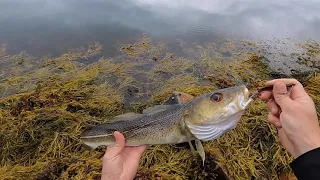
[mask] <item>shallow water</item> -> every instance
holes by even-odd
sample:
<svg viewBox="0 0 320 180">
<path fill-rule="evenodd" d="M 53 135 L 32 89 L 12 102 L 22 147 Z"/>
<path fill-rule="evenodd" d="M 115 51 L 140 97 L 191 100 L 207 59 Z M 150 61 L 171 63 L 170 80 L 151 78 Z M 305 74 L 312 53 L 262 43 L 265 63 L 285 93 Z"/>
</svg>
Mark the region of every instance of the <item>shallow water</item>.
<svg viewBox="0 0 320 180">
<path fill-rule="evenodd" d="M 83 46 L 98 40 L 104 45 L 104 56 L 115 56 L 118 44 L 132 42 L 143 33 L 158 40 L 170 42 L 180 39 L 186 41 L 203 43 L 207 41 L 224 38 L 244 38 L 256 40 L 271 40 L 271 45 L 278 44 L 273 38 L 279 39 L 292 38 L 299 40 L 311 39 L 320 40 L 320 14 L 319 10 L 320 2 L 315 0 L 296 1 L 284 0 L 279 1 L 275 0 L 268 1 L 260 0 L 243 0 L 239 1 L 233 0 L 226 1 L 218 0 L 181 0 L 177 1 L 161 0 L 123 0 L 119 1 L 107 0 L 73 0 L 69 1 L 57 0 L 40 1 L 36 0 L 1 0 L 0 5 L 0 44 L 8 44 L 8 52 L 15 53 L 26 51 L 35 55 L 58 55 L 69 50 Z M 291 46 L 290 42 L 285 46 Z"/>
</svg>

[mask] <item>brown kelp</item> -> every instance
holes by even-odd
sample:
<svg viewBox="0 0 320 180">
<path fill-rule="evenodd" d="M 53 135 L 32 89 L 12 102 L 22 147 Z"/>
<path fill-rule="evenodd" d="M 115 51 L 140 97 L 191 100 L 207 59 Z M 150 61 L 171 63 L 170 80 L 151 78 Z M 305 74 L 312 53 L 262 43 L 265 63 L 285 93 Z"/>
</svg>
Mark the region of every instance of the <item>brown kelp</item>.
<svg viewBox="0 0 320 180">
<path fill-rule="evenodd" d="M 186 48 L 180 45 L 186 55 L 182 56 L 169 51 L 165 44 L 154 42 L 145 36 L 135 43 L 118 47 L 123 54 L 115 57 L 107 58 L 100 55 L 103 47 L 98 43 L 55 57 L 36 58 L 26 52 L 15 55 L 6 54 L 6 46 L 0 46 L 0 179 L 100 179 L 101 163 L 99 158 L 103 153 L 103 147 L 93 151 L 88 150 L 79 140 L 79 136 L 86 124 L 99 124 L 117 115 L 127 112 L 140 112 L 147 107 L 163 103 L 173 91 L 180 91 L 197 96 L 215 89 L 237 85 L 243 83 L 253 91 L 263 86 L 265 81 L 277 77 L 295 77 L 302 81 L 306 89 L 316 103 L 318 114 L 320 110 L 320 79 L 319 68 L 311 63 L 302 62 L 297 56 L 297 62 L 312 66 L 313 70 L 309 72 L 296 71 L 291 75 L 281 75 L 268 67 L 268 60 L 258 53 L 249 52 L 241 43 L 229 42 L 209 43 Z M 265 102 L 256 99 L 248 108 L 237 127 L 217 140 L 203 143 L 208 159 L 203 167 L 200 157 L 193 155 L 187 145 L 158 145 L 149 147 L 142 158 L 136 179 L 211 179 L 224 174 L 229 178 L 240 179 L 277 179 L 280 175 L 291 173 L 289 165 L 292 158 L 282 147 L 277 137 L 276 129 L 267 123 L 268 112 Z M 309 51 L 310 46 L 304 46 L 308 52 L 313 53 L 310 59 L 318 63 L 319 47 L 313 44 L 313 51 Z"/>
</svg>

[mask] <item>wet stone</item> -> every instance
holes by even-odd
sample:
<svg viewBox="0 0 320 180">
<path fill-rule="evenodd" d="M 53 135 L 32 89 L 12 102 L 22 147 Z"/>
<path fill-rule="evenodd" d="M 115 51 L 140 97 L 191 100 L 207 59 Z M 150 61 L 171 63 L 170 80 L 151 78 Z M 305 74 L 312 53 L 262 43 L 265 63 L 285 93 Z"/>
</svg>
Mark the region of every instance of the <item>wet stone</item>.
<svg viewBox="0 0 320 180">
<path fill-rule="evenodd" d="M 138 88 L 133 86 L 130 86 L 126 88 L 124 94 L 124 100 L 123 104 L 125 109 L 127 109 L 133 106 L 131 105 L 135 103 L 134 102 L 138 101 L 139 100 L 139 96 L 138 98 L 137 93 L 139 93 L 139 89 Z"/>
</svg>

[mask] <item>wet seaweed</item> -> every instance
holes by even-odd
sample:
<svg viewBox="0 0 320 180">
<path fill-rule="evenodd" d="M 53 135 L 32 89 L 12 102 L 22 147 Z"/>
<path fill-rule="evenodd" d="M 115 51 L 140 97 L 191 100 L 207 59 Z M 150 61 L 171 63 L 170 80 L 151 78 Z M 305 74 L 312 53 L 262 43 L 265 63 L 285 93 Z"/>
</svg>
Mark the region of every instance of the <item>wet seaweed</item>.
<svg viewBox="0 0 320 180">
<path fill-rule="evenodd" d="M 106 58 L 99 55 L 103 47 L 98 43 L 52 58 L 37 58 L 24 52 L 16 55 L 7 55 L 5 46 L 0 47 L 0 158 L 0 179 L 100 179 L 101 163 L 100 157 L 105 148 L 90 151 L 79 141 L 79 135 L 87 124 L 98 124 L 106 121 L 114 116 L 130 111 L 139 112 L 148 107 L 163 103 L 173 91 L 181 91 L 195 96 L 221 88 L 242 84 L 246 84 L 252 91 L 264 86 L 264 82 L 275 77 L 293 77 L 299 79 L 315 102 L 318 114 L 320 114 L 320 76 L 316 66 L 308 62 L 315 70 L 304 72 L 296 71 L 290 75 L 283 75 L 269 68 L 267 59 L 260 54 L 249 51 L 240 44 L 230 42 L 208 43 L 204 45 L 195 44 L 193 48 L 184 48 L 185 58 L 168 51 L 163 43 L 154 42 L 145 36 L 133 43 L 118 48 L 124 53 L 118 57 Z M 203 167 L 200 157 L 194 155 L 185 144 L 175 145 L 162 145 L 150 146 L 142 158 L 136 179 L 217 179 L 221 178 L 240 179 L 277 179 L 292 173 L 289 164 L 293 159 L 281 146 L 275 128 L 268 124 L 267 119 L 268 111 L 264 101 L 258 100 L 250 105 L 237 127 L 217 140 L 204 143 L 207 159 Z M 314 58 L 319 56 L 319 45 L 304 45 Z M 84 63 L 83 59 L 89 59 L 96 57 L 97 61 Z"/>
</svg>

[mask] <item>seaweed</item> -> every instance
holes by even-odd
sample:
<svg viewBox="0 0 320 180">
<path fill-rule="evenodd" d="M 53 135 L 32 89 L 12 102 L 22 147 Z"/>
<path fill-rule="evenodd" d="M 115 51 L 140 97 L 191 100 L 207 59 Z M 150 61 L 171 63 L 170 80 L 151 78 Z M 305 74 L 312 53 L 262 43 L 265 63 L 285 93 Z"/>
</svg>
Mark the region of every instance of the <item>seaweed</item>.
<svg viewBox="0 0 320 180">
<path fill-rule="evenodd" d="M 163 103 L 173 91 L 180 91 L 196 96 L 221 88 L 244 84 L 252 91 L 263 86 L 265 81 L 277 77 L 293 77 L 299 79 L 314 101 L 319 115 L 320 111 L 320 76 L 316 64 L 303 61 L 296 62 L 313 67 L 311 71 L 303 72 L 297 70 L 290 74 L 282 74 L 270 68 L 268 59 L 256 52 L 250 51 L 257 46 L 249 42 L 250 52 L 240 43 L 230 41 L 204 44 L 186 48 L 181 44 L 185 57 L 170 52 L 163 43 L 152 41 L 149 37 L 144 36 L 132 44 L 123 45 L 119 48 L 124 54 L 106 59 L 100 54 L 103 49 L 102 44 L 96 43 L 75 50 L 57 57 L 34 57 L 25 52 L 14 55 L 7 54 L 5 45 L 0 47 L 0 179 L 100 179 L 101 163 L 100 157 L 105 148 L 99 148 L 94 151 L 88 150 L 78 138 L 85 125 L 103 123 L 114 116 L 130 111 L 139 112 L 148 107 Z M 136 179 L 280 179 L 292 176 L 289 164 L 293 159 L 282 147 L 277 136 L 276 129 L 267 122 L 268 111 L 265 102 L 256 99 L 248 108 L 237 127 L 216 140 L 203 143 L 207 157 L 204 167 L 199 156 L 194 156 L 186 144 L 150 146 L 142 158 Z M 318 44 L 308 42 L 303 45 L 307 50 L 311 60 L 316 60 L 320 53 Z"/>
</svg>

